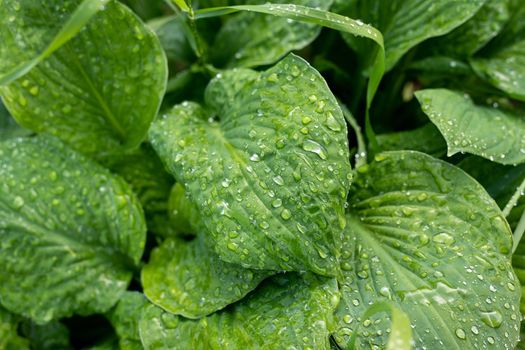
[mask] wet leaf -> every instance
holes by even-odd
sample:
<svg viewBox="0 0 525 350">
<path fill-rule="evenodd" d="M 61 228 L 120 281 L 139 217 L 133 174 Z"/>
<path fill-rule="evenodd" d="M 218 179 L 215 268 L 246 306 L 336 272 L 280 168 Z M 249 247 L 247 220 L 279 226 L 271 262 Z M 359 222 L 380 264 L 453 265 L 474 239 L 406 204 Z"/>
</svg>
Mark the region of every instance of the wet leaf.
<svg viewBox="0 0 525 350">
<path fill-rule="evenodd" d="M 365 23 L 369 23 L 380 31 L 384 37 L 386 60 L 386 71 L 392 69 L 399 59 L 413 47 L 427 39 L 446 34 L 462 24 L 475 14 L 485 2 L 484 0 L 463 1 L 449 0 L 395 0 L 386 2 L 381 0 L 359 0 L 346 2 L 343 6 L 338 6 L 341 13 L 353 18 L 358 18 Z M 352 36 L 343 34 L 345 41 L 364 58 L 371 53 L 371 46 L 366 42 L 357 40 Z"/>
<path fill-rule="evenodd" d="M 458 168 L 419 152 L 399 151 L 378 154 L 368 167 L 361 168 L 349 196 L 348 224 L 344 237 L 341 265 L 343 272 L 339 280 L 342 296 L 336 315 L 338 326 L 335 338 L 342 348 L 346 348 L 349 337 L 357 330 L 358 344 L 386 344 L 390 320 L 387 314 L 362 317 L 369 304 L 384 300 L 389 301 L 407 314 L 413 328 L 415 348 L 472 349 L 488 348 L 492 345 L 503 348 L 514 348 L 518 340 L 520 319 L 518 307 L 520 294 L 518 281 L 510 263 L 511 232 L 499 208 L 480 185 Z"/>
<path fill-rule="evenodd" d="M 0 306 L 0 349 L 5 350 L 29 350 L 29 341 L 26 339 L 19 336 L 17 332 L 18 325 L 20 321 L 20 318 L 16 316 L 11 314 Z"/>
<path fill-rule="evenodd" d="M 52 321 L 43 325 L 38 325 L 33 322 L 26 320 L 20 325 L 20 333 L 29 340 L 32 350 L 72 350 L 69 339 L 69 331 L 66 326 L 58 321 Z"/>
<path fill-rule="evenodd" d="M 5 104 L 13 117 L 23 126 L 36 132 L 47 132 L 55 135 L 85 154 L 109 153 L 137 146 L 144 138 L 151 122 L 157 113 L 165 87 L 167 73 L 165 57 L 157 37 L 130 10 L 116 1 L 109 1 L 104 10 L 97 13 L 82 31 L 43 62 L 35 67 L 23 77 L 0 89 Z M 24 7 L 22 11 L 34 11 L 33 15 L 38 16 L 44 12 L 49 12 L 44 23 L 56 21 L 56 12 L 61 10 L 61 6 L 53 7 L 53 3 Z M 42 40 L 39 29 L 46 24 L 39 23 L 40 27 L 32 25 L 28 27 L 15 26 L 17 32 L 24 36 L 35 35 L 35 40 Z"/>
<path fill-rule="evenodd" d="M 142 210 L 137 200 L 126 183 L 98 165 L 69 149 L 57 139 L 40 136 L 32 138 L 17 138 L 0 143 L 0 232 L 0 265 L 3 269 L 0 279 L 0 299 L 3 306 L 10 310 L 32 319 L 40 324 L 76 313 L 83 315 L 106 311 L 116 303 L 126 288 L 143 252 L 146 230 Z"/>
<path fill-rule="evenodd" d="M 182 239 L 173 238 L 165 240 L 160 246 L 153 251 L 149 263 L 142 269 L 142 283 L 145 294 L 150 301 L 168 312 L 190 318 L 198 318 L 208 315 L 229 305 L 241 299 L 252 290 L 265 278 L 274 273 L 266 271 L 246 269 L 239 265 L 223 262 L 213 250 L 205 242 L 208 232 L 202 231 L 196 238 L 189 242 Z"/>
<path fill-rule="evenodd" d="M 147 306 L 140 322 L 140 332 L 145 350 L 178 349 L 212 350 L 233 349 L 255 349 L 267 350 L 280 348 L 289 349 L 330 349 L 329 333 L 333 325 L 333 311 L 339 300 L 336 279 L 328 279 L 311 275 L 301 277 L 295 274 L 287 274 L 272 278 L 245 299 L 220 312 L 215 313 L 199 320 L 191 320 L 167 313 L 152 305 Z"/>
<path fill-rule="evenodd" d="M 321 30 L 319 26 L 289 19 L 270 15 L 264 15 L 252 12 L 242 12 L 229 18 L 218 33 L 211 50 L 212 59 L 220 66 L 237 67 L 251 67 L 274 63 L 292 50 L 298 50 L 303 48 L 313 41 L 319 34 Z M 290 0 L 287 4 L 306 6 L 326 10 L 330 7 L 332 0 Z M 249 4 L 259 3 L 263 4 L 267 1 L 253 1 Z"/>
<path fill-rule="evenodd" d="M 320 75 L 302 59 L 291 55 L 273 67 L 261 73 L 250 70 L 234 70 L 220 73 L 206 89 L 206 107 L 187 102 L 176 106 L 152 126 L 150 137 L 152 144 L 178 182 L 182 184 L 197 207 L 204 224 L 215 243 L 215 250 L 223 260 L 249 268 L 275 270 L 311 270 L 324 275 L 334 275 L 338 268 L 337 262 L 340 232 L 344 226 L 343 206 L 351 177 L 350 172 L 346 125 L 339 106 Z"/>
<path fill-rule="evenodd" d="M 459 152 L 466 152 L 480 156 L 502 164 L 517 164 L 525 161 L 525 119 L 516 112 L 495 108 L 476 105 L 469 97 L 453 91 L 444 89 L 427 89 L 419 91 L 415 94 L 421 105 L 424 112 L 438 128 L 447 142 L 449 157 Z"/>
<path fill-rule="evenodd" d="M 443 157 L 446 153 L 446 144 L 439 130 L 431 123 L 428 123 L 423 126 L 412 130 L 381 134 L 377 135 L 377 140 L 381 151 L 408 150 L 414 150 L 427 153 L 435 157 Z"/>
<path fill-rule="evenodd" d="M 147 303 L 147 301 L 143 294 L 138 292 L 132 292 L 126 291 L 115 308 L 109 314 L 109 319 L 115 330 L 118 336 L 119 340 L 118 342 L 120 350 L 142 350 L 143 348 L 140 338 L 139 331 L 139 322 L 142 311 Z"/>
</svg>

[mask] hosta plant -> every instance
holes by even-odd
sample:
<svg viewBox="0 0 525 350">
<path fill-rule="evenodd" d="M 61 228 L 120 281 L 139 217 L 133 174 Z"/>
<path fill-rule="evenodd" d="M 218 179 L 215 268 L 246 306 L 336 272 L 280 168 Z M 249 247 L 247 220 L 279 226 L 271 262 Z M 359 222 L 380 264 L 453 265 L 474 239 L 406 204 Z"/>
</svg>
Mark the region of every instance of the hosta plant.
<svg viewBox="0 0 525 350">
<path fill-rule="evenodd" d="M 123 350 L 216 349 L 520 349 L 521 314 L 525 308 L 520 299 L 525 281 L 525 195 L 525 2 L 518 0 L 391 0 L 290 0 L 286 1 L 240 0 L 44 0 L 0 0 L 0 312 L 0 349 L 119 349 Z"/>
</svg>

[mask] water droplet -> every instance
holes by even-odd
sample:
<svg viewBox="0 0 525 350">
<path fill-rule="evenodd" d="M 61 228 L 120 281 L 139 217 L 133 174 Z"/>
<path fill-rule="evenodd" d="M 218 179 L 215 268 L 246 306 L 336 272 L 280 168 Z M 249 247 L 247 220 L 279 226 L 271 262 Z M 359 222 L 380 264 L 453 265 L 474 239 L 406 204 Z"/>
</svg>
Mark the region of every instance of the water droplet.
<svg viewBox="0 0 525 350">
<path fill-rule="evenodd" d="M 493 344 L 495 343 L 495 341 L 493 337 L 489 336 L 487 339 L 488 343 Z"/>
<path fill-rule="evenodd" d="M 434 236 L 432 240 L 436 243 L 438 243 L 447 245 L 451 245 L 455 241 L 453 237 L 449 234 L 444 232 L 442 233 L 440 233 Z"/>
<path fill-rule="evenodd" d="M 333 113 L 328 113 L 326 123 L 329 129 L 333 131 L 339 131 L 341 130 L 341 126 L 337 121 L 332 114 Z"/>
<path fill-rule="evenodd" d="M 280 198 L 276 198 L 276 199 L 272 201 L 272 206 L 275 208 L 277 208 L 281 206 L 282 204 L 282 200 Z"/>
<path fill-rule="evenodd" d="M 461 339 L 466 339 L 466 334 L 464 330 L 460 328 L 457 328 L 455 332 L 456 336 Z"/>
<path fill-rule="evenodd" d="M 321 159 L 326 160 L 327 158 L 326 152 L 323 146 L 316 142 L 312 140 L 305 140 L 303 144 L 303 149 L 306 151 L 314 153 L 318 155 Z"/>
<path fill-rule="evenodd" d="M 19 209 L 23 207 L 25 203 L 23 198 L 19 196 L 17 196 L 14 198 L 13 205 L 14 209 Z"/>
<path fill-rule="evenodd" d="M 479 334 L 479 330 L 477 326 L 475 326 L 475 325 L 471 327 L 471 330 L 473 334 L 477 335 Z"/>
<path fill-rule="evenodd" d="M 281 186 L 284 185 L 284 181 L 282 177 L 278 175 L 274 177 L 273 176 L 273 180 L 276 184 Z"/>
<path fill-rule="evenodd" d="M 291 218 L 291 212 L 287 209 L 283 209 L 283 211 L 281 213 L 281 217 L 285 220 L 287 220 Z"/>
<path fill-rule="evenodd" d="M 251 161 L 256 162 L 260 161 L 260 158 L 258 154 L 254 153 L 250 158 Z"/>
<path fill-rule="evenodd" d="M 229 242 L 227 245 L 227 248 L 232 251 L 236 251 L 238 247 L 238 245 L 237 244 L 233 242 Z"/>
<path fill-rule="evenodd" d="M 501 324 L 503 320 L 503 317 L 500 312 L 496 311 L 493 311 L 489 312 L 482 312 L 481 315 L 481 320 L 488 326 L 494 328 L 498 328 Z"/>
</svg>

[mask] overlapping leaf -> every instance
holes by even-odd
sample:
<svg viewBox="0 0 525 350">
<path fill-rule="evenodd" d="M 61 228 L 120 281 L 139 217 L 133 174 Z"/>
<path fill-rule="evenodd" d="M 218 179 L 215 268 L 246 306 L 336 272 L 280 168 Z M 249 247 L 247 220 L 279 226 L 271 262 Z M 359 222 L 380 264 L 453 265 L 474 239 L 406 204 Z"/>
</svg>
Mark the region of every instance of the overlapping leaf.
<svg viewBox="0 0 525 350">
<path fill-rule="evenodd" d="M 472 17 L 486 1 L 482 0 L 465 1 L 447 0 L 395 0 L 386 2 L 379 0 L 359 0 L 345 2 L 337 6 L 340 12 L 353 18 L 359 18 L 364 22 L 369 23 L 382 32 L 385 44 L 386 62 L 386 69 L 390 70 L 401 57 L 412 48 L 426 39 L 446 34 Z M 372 52 L 369 43 L 357 40 L 352 36 L 344 34 L 344 39 L 364 58 Z"/>
<path fill-rule="evenodd" d="M 290 55 L 273 67 L 261 73 L 249 70 L 231 70 L 218 75 L 206 89 L 206 107 L 191 103 L 178 104 L 169 113 L 154 124 L 150 133 L 151 142 L 169 169 L 184 187 L 199 210 L 203 222 L 215 243 L 215 248 L 221 259 L 250 268 L 274 270 L 311 270 L 324 275 L 334 275 L 338 269 L 337 263 L 340 231 L 345 225 L 343 206 L 351 177 L 350 172 L 346 126 L 340 108 L 319 73 L 298 57 Z"/>
<path fill-rule="evenodd" d="M 149 263 L 142 269 L 142 283 L 145 294 L 151 302 L 171 313 L 180 315 L 190 318 L 200 318 L 223 308 L 241 299 L 258 285 L 265 278 L 274 273 L 266 271 L 246 269 L 239 265 L 223 262 L 213 250 L 207 246 L 205 241 L 207 232 L 202 232 L 195 239 L 189 242 L 175 238 L 165 240 L 160 246 L 153 251 Z"/>
<path fill-rule="evenodd" d="M 184 235 L 192 235 L 199 231 L 202 226 L 198 211 L 194 204 L 189 201 L 182 185 L 178 183 L 173 186 L 170 195 L 168 205 L 168 215 L 171 226 L 174 232 Z"/>
<path fill-rule="evenodd" d="M 525 101 L 525 22 L 523 19 L 525 15 L 525 5 L 520 1 L 514 1 L 515 5 L 511 7 L 512 13 L 512 17 L 505 27 L 501 34 L 497 37 L 471 61 L 473 69 L 481 76 L 485 78 L 491 83 L 514 98 Z"/>
<path fill-rule="evenodd" d="M 443 157 L 446 153 L 446 144 L 438 129 L 432 123 L 428 123 L 421 127 L 411 130 L 399 132 L 381 134 L 377 136 L 378 145 L 381 151 L 408 150 L 413 150 L 426 153 L 436 157 Z"/>
<path fill-rule="evenodd" d="M 440 131 L 447 142 L 449 156 L 459 152 L 466 152 L 484 157 L 502 164 L 517 164 L 525 161 L 525 118 L 516 112 L 490 107 L 478 106 L 468 97 L 456 92 L 444 89 L 427 89 L 416 92 L 416 96 L 422 106 L 423 110 Z"/>
<path fill-rule="evenodd" d="M 336 313 L 339 328 L 335 337 L 341 347 L 346 348 L 349 337 L 358 331 L 358 340 L 362 345 L 373 344 L 381 348 L 387 339 L 390 320 L 385 314 L 367 318 L 362 316 L 369 304 L 382 300 L 388 300 L 406 313 L 413 327 L 415 348 L 476 349 L 489 347 L 514 348 L 518 340 L 520 319 L 518 304 L 520 295 L 519 284 L 510 264 L 511 232 L 497 205 L 481 186 L 458 168 L 419 152 L 399 151 L 378 154 L 374 162 L 360 169 L 349 198 L 348 224 L 344 237 L 342 257 L 341 302 Z"/>
<path fill-rule="evenodd" d="M 29 349 L 29 344 L 28 340 L 19 336 L 17 330 L 18 325 L 20 321 L 20 318 L 11 314 L 0 306 L 0 349 L 5 350 L 24 350 Z"/>
<path fill-rule="evenodd" d="M 122 297 L 115 308 L 109 314 L 109 319 L 115 330 L 118 336 L 119 340 L 118 342 L 120 350 L 142 350 L 143 348 L 140 338 L 138 326 L 141 314 L 143 309 L 147 303 L 146 298 L 141 293 L 135 292 L 126 292 Z"/>
<path fill-rule="evenodd" d="M 214 350 L 231 349 L 257 349 L 266 350 L 282 348 L 287 349 L 313 349 L 326 350 L 330 349 L 329 334 L 333 326 L 333 312 L 339 300 L 339 295 L 336 280 L 309 275 L 302 277 L 291 273 L 272 278 L 248 297 L 224 310 L 199 320 L 189 320 L 163 311 L 153 305 L 146 306 L 140 322 L 140 335 L 146 350 L 177 349 Z"/>
<path fill-rule="evenodd" d="M 84 315 L 97 312 L 104 312 L 116 303 L 126 288 L 135 266 L 141 257 L 145 241 L 145 225 L 142 210 L 137 200 L 126 183 L 98 165 L 77 154 L 56 139 L 41 136 L 33 138 L 13 139 L 0 143 L 0 232 L 0 265 L 2 269 L 0 276 L 0 302 L 8 309 L 42 323 L 76 313 Z"/>
<path fill-rule="evenodd" d="M 4 101 L 12 115 L 21 125 L 37 132 L 46 132 L 56 135 L 84 153 L 92 154 L 113 152 L 120 149 L 137 146 L 145 136 L 151 122 L 157 113 L 165 86 L 167 76 L 165 57 L 157 38 L 130 10 L 116 1 L 110 0 L 103 11 L 96 14 L 80 33 L 23 77 L 0 89 Z M 33 20 L 23 27 L 16 21 L 2 28 L 2 32 L 14 32 L 25 38 L 39 41 L 48 35 L 46 29 L 60 17 L 65 5 L 56 6 L 55 2 L 35 2 L 25 1 L 20 6 L 21 14 L 12 13 L 15 18 L 29 17 Z M 17 46 L 9 40 L 3 47 L 8 52 Z M 78 1 L 69 1 L 66 6 L 78 5 Z"/>
<path fill-rule="evenodd" d="M 321 28 L 314 24 L 309 24 L 271 15 L 263 15 L 251 12 L 242 12 L 229 19 L 221 28 L 217 36 L 211 51 L 212 59 L 221 66 L 236 67 L 251 67 L 273 63 L 291 51 L 301 49 L 306 46 L 318 36 Z M 330 7 L 332 0 L 292 0 L 286 2 L 293 5 L 299 5 L 326 10 Z M 267 1 L 252 1 L 248 4 L 262 4 Z"/>
</svg>

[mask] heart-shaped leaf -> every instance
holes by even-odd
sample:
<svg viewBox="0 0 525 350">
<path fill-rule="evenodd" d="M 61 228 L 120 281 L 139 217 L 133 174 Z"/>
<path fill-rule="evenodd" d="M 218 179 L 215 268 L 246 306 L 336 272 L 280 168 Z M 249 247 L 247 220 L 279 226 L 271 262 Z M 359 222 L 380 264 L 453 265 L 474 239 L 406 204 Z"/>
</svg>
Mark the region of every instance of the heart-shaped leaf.
<svg viewBox="0 0 525 350">
<path fill-rule="evenodd" d="M 182 184 L 199 210 L 203 223 L 209 232 L 221 259 L 250 268 L 273 270 L 311 270 L 323 275 L 333 275 L 337 272 L 341 230 L 345 224 L 343 208 L 351 177 L 346 125 L 337 102 L 319 73 L 297 56 L 290 55 L 273 67 L 260 73 L 248 69 L 227 71 L 218 75 L 206 89 L 206 107 L 187 102 L 177 106 L 153 124 L 150 134 L 152 144 L 178 182 Z"/>
<path fill-rule="evenodd" d="M 334 337 L 342 348 L 346 348 L 350 336 L 357 331 L 359 344 L 374 344 L 380 348 L 386 344 L 390 320 L 386 314 L 368 318 L 362 316 L 370 304 L 383 300 L 388 300 L 406 313 L 412 325 L 416 350 L 425 347 L 432 349 L 482 349 L 490 346 L 513 349 L 518 340 L 520 323 L 519 306 L 519 283 L 510 263 L 511 233 L 505 219 L 496 204 L 480 185 L 458 168 L 419 152 L 401 151 L 377 154 L 375 162 L 361 168 L 349 196 L 348 226 L 345 231 L 341 264 L 343 273 L 339 280 L 342 300 L 336 313 L 339 327 Z"/>
<path fill-rule="evenodd" d="M 0 301 L 7 309 L 31 318 L 40 323 L 77 313 L 84 315 L 97 312 L 105 312 L 116 303 L 126 288 L 144 249 L 146 229 L 142 210 L 137 200 L 126 183 L 103 168 L 71 150 L 58 140 L 41 136 L 33 138 L 15 138 L 0 143 L 0 258 L 2 269 L 0 276 Z"/>
<path fill-rule="evenodd" d="M 517 164 L 525 161 L 525 118 L 517 112 L 496 108 L 476 105 L 469 97 L 453 91 L 444 89 L 427 89 L 416 92 L 416 96 L 420 103 L 424 112 L 438 128 L 447 142 L 449 157 L 459 152 L 466 152 L 484 157 L 502 164 Z"/>
<path fill-rule="evenodd" d="M 264 282 L 262 286 L 243 300 L 222 311 L 198 320 L 190 320 L 168 313 L 153 305 L 146 306 L 139 325 L 141 338 L 146 350 L 173 350 L 177 349 L 214 350 L 229 349 L 233 350 L 256 349 L 266 350 L 281 349 L 313 349 L 330 350 L 329 333 L 333 325 L 333 312 L 339 300 L 338 288 L 335 279 L 330 279 L 308 275 L 304 277 L 292 273 L 271 278 Z"/>
<path fill-rule="evenodd" d="M 158 39 L 129 9 L 115 0 L 110 0 L 104 9 L 97 13 L 80 33 L 23 77 L 0 89 L 4 102 L 14 118 L 23 126 L 37 132 L 47 132 L 55 135 L 83 153 L 91 154 L 108 153 L 137 146 L 144 138 L 151 122 L 156 115 L 165 89 L 167 73 L 166 60 Z M 55 2 L 38 2 L 39 6 L 29 5 L 24 1 L 17 16 L 44 16 L 42 22 L 28 26 L 1 27 L 3 31 L 14 31 L 25 37 L 33 35 L 35 40 L 41 40 L 50 21 L 55 23 L 57 12 L 63 11 L 63 6 L 56 6 Z M 14 43 L 8 42 L 6 49 L 10 51 Z M 79 1 L 70 1 L 68 5 Z"/>
<path fill-rule="evenodd" d="M 195 239 L 189 242 L 179 239 L 168 239 L 152 252 L 150 262 L 142 269 L 142 283 L 145 294 L 150 301 L 171 313 L 180 315 L 190 318 L 200 318 L 223 308 L 232 303 L 241 299 L 258 285 L 260 281 L 273 273 L 267 271 L 246 269 L 239 265 L 229 263 L 221 261 L 216 253 L 206 245 L 205 238 L 206 232 L 202 232 Z"/>
</svg>

